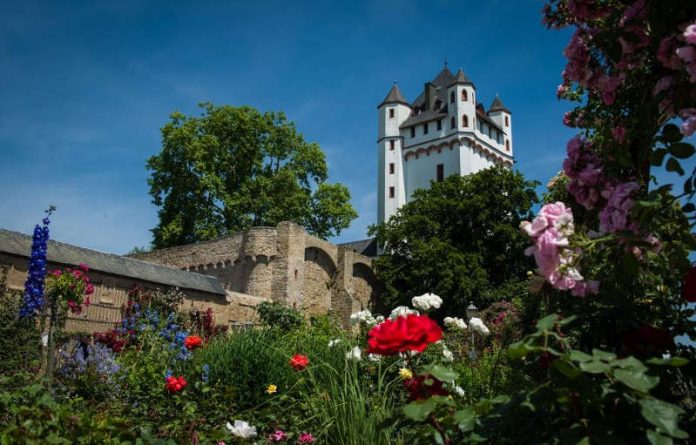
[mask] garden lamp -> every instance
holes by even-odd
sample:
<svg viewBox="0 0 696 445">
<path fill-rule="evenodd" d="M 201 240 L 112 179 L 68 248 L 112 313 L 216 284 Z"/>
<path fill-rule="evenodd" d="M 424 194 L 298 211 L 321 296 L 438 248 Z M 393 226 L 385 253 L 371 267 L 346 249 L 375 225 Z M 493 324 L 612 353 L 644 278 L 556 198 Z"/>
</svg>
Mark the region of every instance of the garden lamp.
<svg viewBox="0 0 696 445">
<path fill-rule="evenodd" d="M 479 315 L 479 310 L 472 302 L 466 309 L 467 318 L 469 319 L 480 316 Z"/>
</svg>

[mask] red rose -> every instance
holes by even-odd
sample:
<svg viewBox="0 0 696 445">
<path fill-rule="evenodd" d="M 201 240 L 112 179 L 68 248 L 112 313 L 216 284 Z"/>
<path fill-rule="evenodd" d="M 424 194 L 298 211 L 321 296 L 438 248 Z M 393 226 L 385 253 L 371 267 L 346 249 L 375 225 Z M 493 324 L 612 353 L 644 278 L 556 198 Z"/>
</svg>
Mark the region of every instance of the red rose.
<svg viewBox="0 0 696 445">
<path fill-rule="evenodd" d="M 430 375 L 420 375 L 404 381 L 404 385 L 409 394 L 409 401 L 418 400 L 423 400 L 435 395 L 440 395 L 445 396 L 449 395 L 449 392 L 443 388 L 443 382 Z"/>
<path fill-rule="evenodd" d="M 194 335 L 191 335 L 186 337 L 184 341 L 184 345 L 188 350 L 192 350 L 197 348 L 201 346 L 202 344 L 202 338 L 198 336 Z"/>
<path fill-rule="evenodd" d="M 685 300 L 689 302 L 696 302 L 696 267 L 692 267 L 686 275 L 682 287 L 682 295 Z"/>
<path fill-rule="evenodd" d="M 299 354 L 295 354 L 289 361 L 290 366 L 292 366 L 295 370 L 300 371 L 304 370 L 309 364 L 309 360 L 305 355 Z"/>
<path fill-rule="evenodd" d="M 85 288 L 85 293 L 86 295 L 90 295 L 93 294 L 94 290 L 94 286 L 92 283 L 88 283 Z"/>
<path fill-rule="evenodd" d="M 165 389 L 172 393 L 181 391 L 187 386 L 187 382 L 183 376 L 176 377 L 172 376 L 166 378 Z"/>
<path fill-rule="evenodd" d="M 641 357 L 658 355 L 674 348 L 674 341 L 672 336 L 667 330 L 647 325 L 644 325 L 633 331 L 626 332 L 622 337 L 622 343 L 629 354 Z"/>
<path fill-rule="evenodd" d="M 428 344 L 439 341 L 442 337 L 442 331 L 435 321 L 424 315 L 419 315 L 411 314 L 405 317 L 401 316 L 393 320 L 387 320 L 371 329 L 368 334 L 368 353 L 372 353 L 382 355 L 393 355 L 400 352 L 412 351 L 423 352 Z"/>
<path fill-rule="evenodd" d="M 81 269 L 83 270 L 81 271 L 87 272 L 89 271 L 89 267 L 84 263 L 80 263 L 78 267 Z"/>
</svg>

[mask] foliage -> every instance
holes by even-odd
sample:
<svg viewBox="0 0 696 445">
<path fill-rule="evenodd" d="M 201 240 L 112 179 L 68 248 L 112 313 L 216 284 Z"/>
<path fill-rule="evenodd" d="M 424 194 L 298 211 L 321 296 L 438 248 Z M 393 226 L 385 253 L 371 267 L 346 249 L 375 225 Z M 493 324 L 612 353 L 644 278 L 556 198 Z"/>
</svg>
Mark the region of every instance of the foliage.
<svg viewBox="0 0 696 445">
<path fill-rule="evenodd" d="M 453 175 L 440 182 L 434 182 L 430 189 L 416 191 L 411 201 L 400 208 L 390 220 L 370 229 L 384 249 L 385 254 L 375 260 L 375 272 L 385 285 L 384 306 L 391 307 L 408 303 L 413 296 L 428 292 L 447 296 L 440 313 L 464 314 L 466 306 L 473 301 L 480 308 L 500 299 L 496 290 L 524 280 L 533 263 L 522 253 L 528 242 L 518 229 L 520 222 L 529 216 L 533 204 L 537 202 L 535 182 L 525 180 L 521 173 L 500 167 L 489 169 L 464 177 Z"/>
<path fill-rule="evenodd" d="M 41 338 L 40 331 L 34 320 L 19 317 L 19 312 L 22 301 L 22 294 L 8 290 L 6 286 L 7 268 L 0 266 L 0 374 L 6 374 L 23 370 L 37 369 L 40 365 L 40 344 Z"/>
<path fill-rule="evenodd" d="M 316 143 L 308 143 L 283 113 L 261 112 L 249 107 L 216 106 L 210 103 L 202 103 L 202 116 L 194 118 L 175 111 L 162 129 L 162 151 L 148 160 L 147 166 L 152 172 L 148 182 L 153 203 L 158 206 L 159 223 L 153 230 L 155 249 L 211 239 L 254 226 L 275 225 L 282 221 L 293 221 L 303 226 L 311 233 L 323 238 L 339 234 L 357 215 L 350 203 L 350 193 L 344 185 L 326 183 L 328 173 L 324 154 Z"/>
<path fill-rule="evenodd" d="M 262 323 L 268 327 L 277 328 L 284 331 L 292 330 L 300 327 L 304 323 L 304 319 L 301 313 L 278 302 L 263 302 L 257 306 L 257 312 Z"/>
<path fill-rule="evenodd" d="M 95 444 L 93 443 L 120 445 L 141 443 L 164 445 L 175 444 L 173 440 L 154 437 L 149 431 L 122 418 L 86 409 L 80 399 L 68 399 L 60 402 L 54 398 L 45 386 L 27 374 L 16 373 L 12 377 L 0 376 L 0 443 L 7 444 L 17 443 L 32 444 Z"/>
</svg>

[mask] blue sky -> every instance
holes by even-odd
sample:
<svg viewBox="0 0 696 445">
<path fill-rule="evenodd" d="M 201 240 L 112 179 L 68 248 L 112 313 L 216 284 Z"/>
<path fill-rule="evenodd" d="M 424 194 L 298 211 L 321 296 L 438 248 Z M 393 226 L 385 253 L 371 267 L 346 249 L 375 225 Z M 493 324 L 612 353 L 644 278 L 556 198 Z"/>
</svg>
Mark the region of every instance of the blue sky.
<svg viewBox="0 0 696 445">
<path fill-rule="evenodd" d="M 331 180 L 347 184 L 360 217 L 335 242 L 365 238 L 367 226 L 376 220 L 376 107 L 396 79 L 409 101 L 442 69 L 445 56 L 452 71 L 462 67 L 476 85 L 478 98 L 488 106 L 497 92 L 512 112 L 517 166 L 527 177 L 545 182 L 559 170 L 571 132 L 561 124 L 562 113 L 571 107 L 554 96 L 564 64 L 562 52 L 570 33 L 546 30 L 541 21 L 541 1 L 370 1 L 334 2 L 274 1 L 235 2 L 131 1 L 108 2 L 0 1 L 0 221 L 0 227 L 29 233 L 49 203 L 59 207 L 52 224 L 53 239 L 118 254 L 149 243 L 157 214 L 147 192 L 145 160 L 160 149 L 160 128 L 173 110 L 196 115 L 199 101 L 284 111 L 309 141 L 317 141 L 327 154 Z"/>
</svg>

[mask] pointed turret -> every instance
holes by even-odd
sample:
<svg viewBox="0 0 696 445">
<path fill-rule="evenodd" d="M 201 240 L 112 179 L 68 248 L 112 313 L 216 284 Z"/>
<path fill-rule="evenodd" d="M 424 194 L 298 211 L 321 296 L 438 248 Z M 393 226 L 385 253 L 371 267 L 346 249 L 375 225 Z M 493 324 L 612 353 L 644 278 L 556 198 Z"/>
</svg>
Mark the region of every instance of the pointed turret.
<svg viewBox="0 0 696 445">
<path fill-rule="evenodd" d="M 505 106 L 502 102 L 500 98 L 496 95 L 488 111 L 491 112 L 499 111 L 503 111 L 509 114 L 511 114 L 511 113 Z"/>
<path fill-rule="evenodd" d="M 402 94 L 396 82 L 395 82 L 388 94 L 385 98 L 378 106 L 378 108 L 386 104 L 391 104 L 396 103 L 403 104 L 409 106 L 409 104 Z"/>
<path fill-rule="evenodd" d="M 467 85 L 473 85 L 473 83 L 463 71 L 461 68 L 460 68 L 454 77 L 450 85 L 460 84 Z"/>
</svg>

